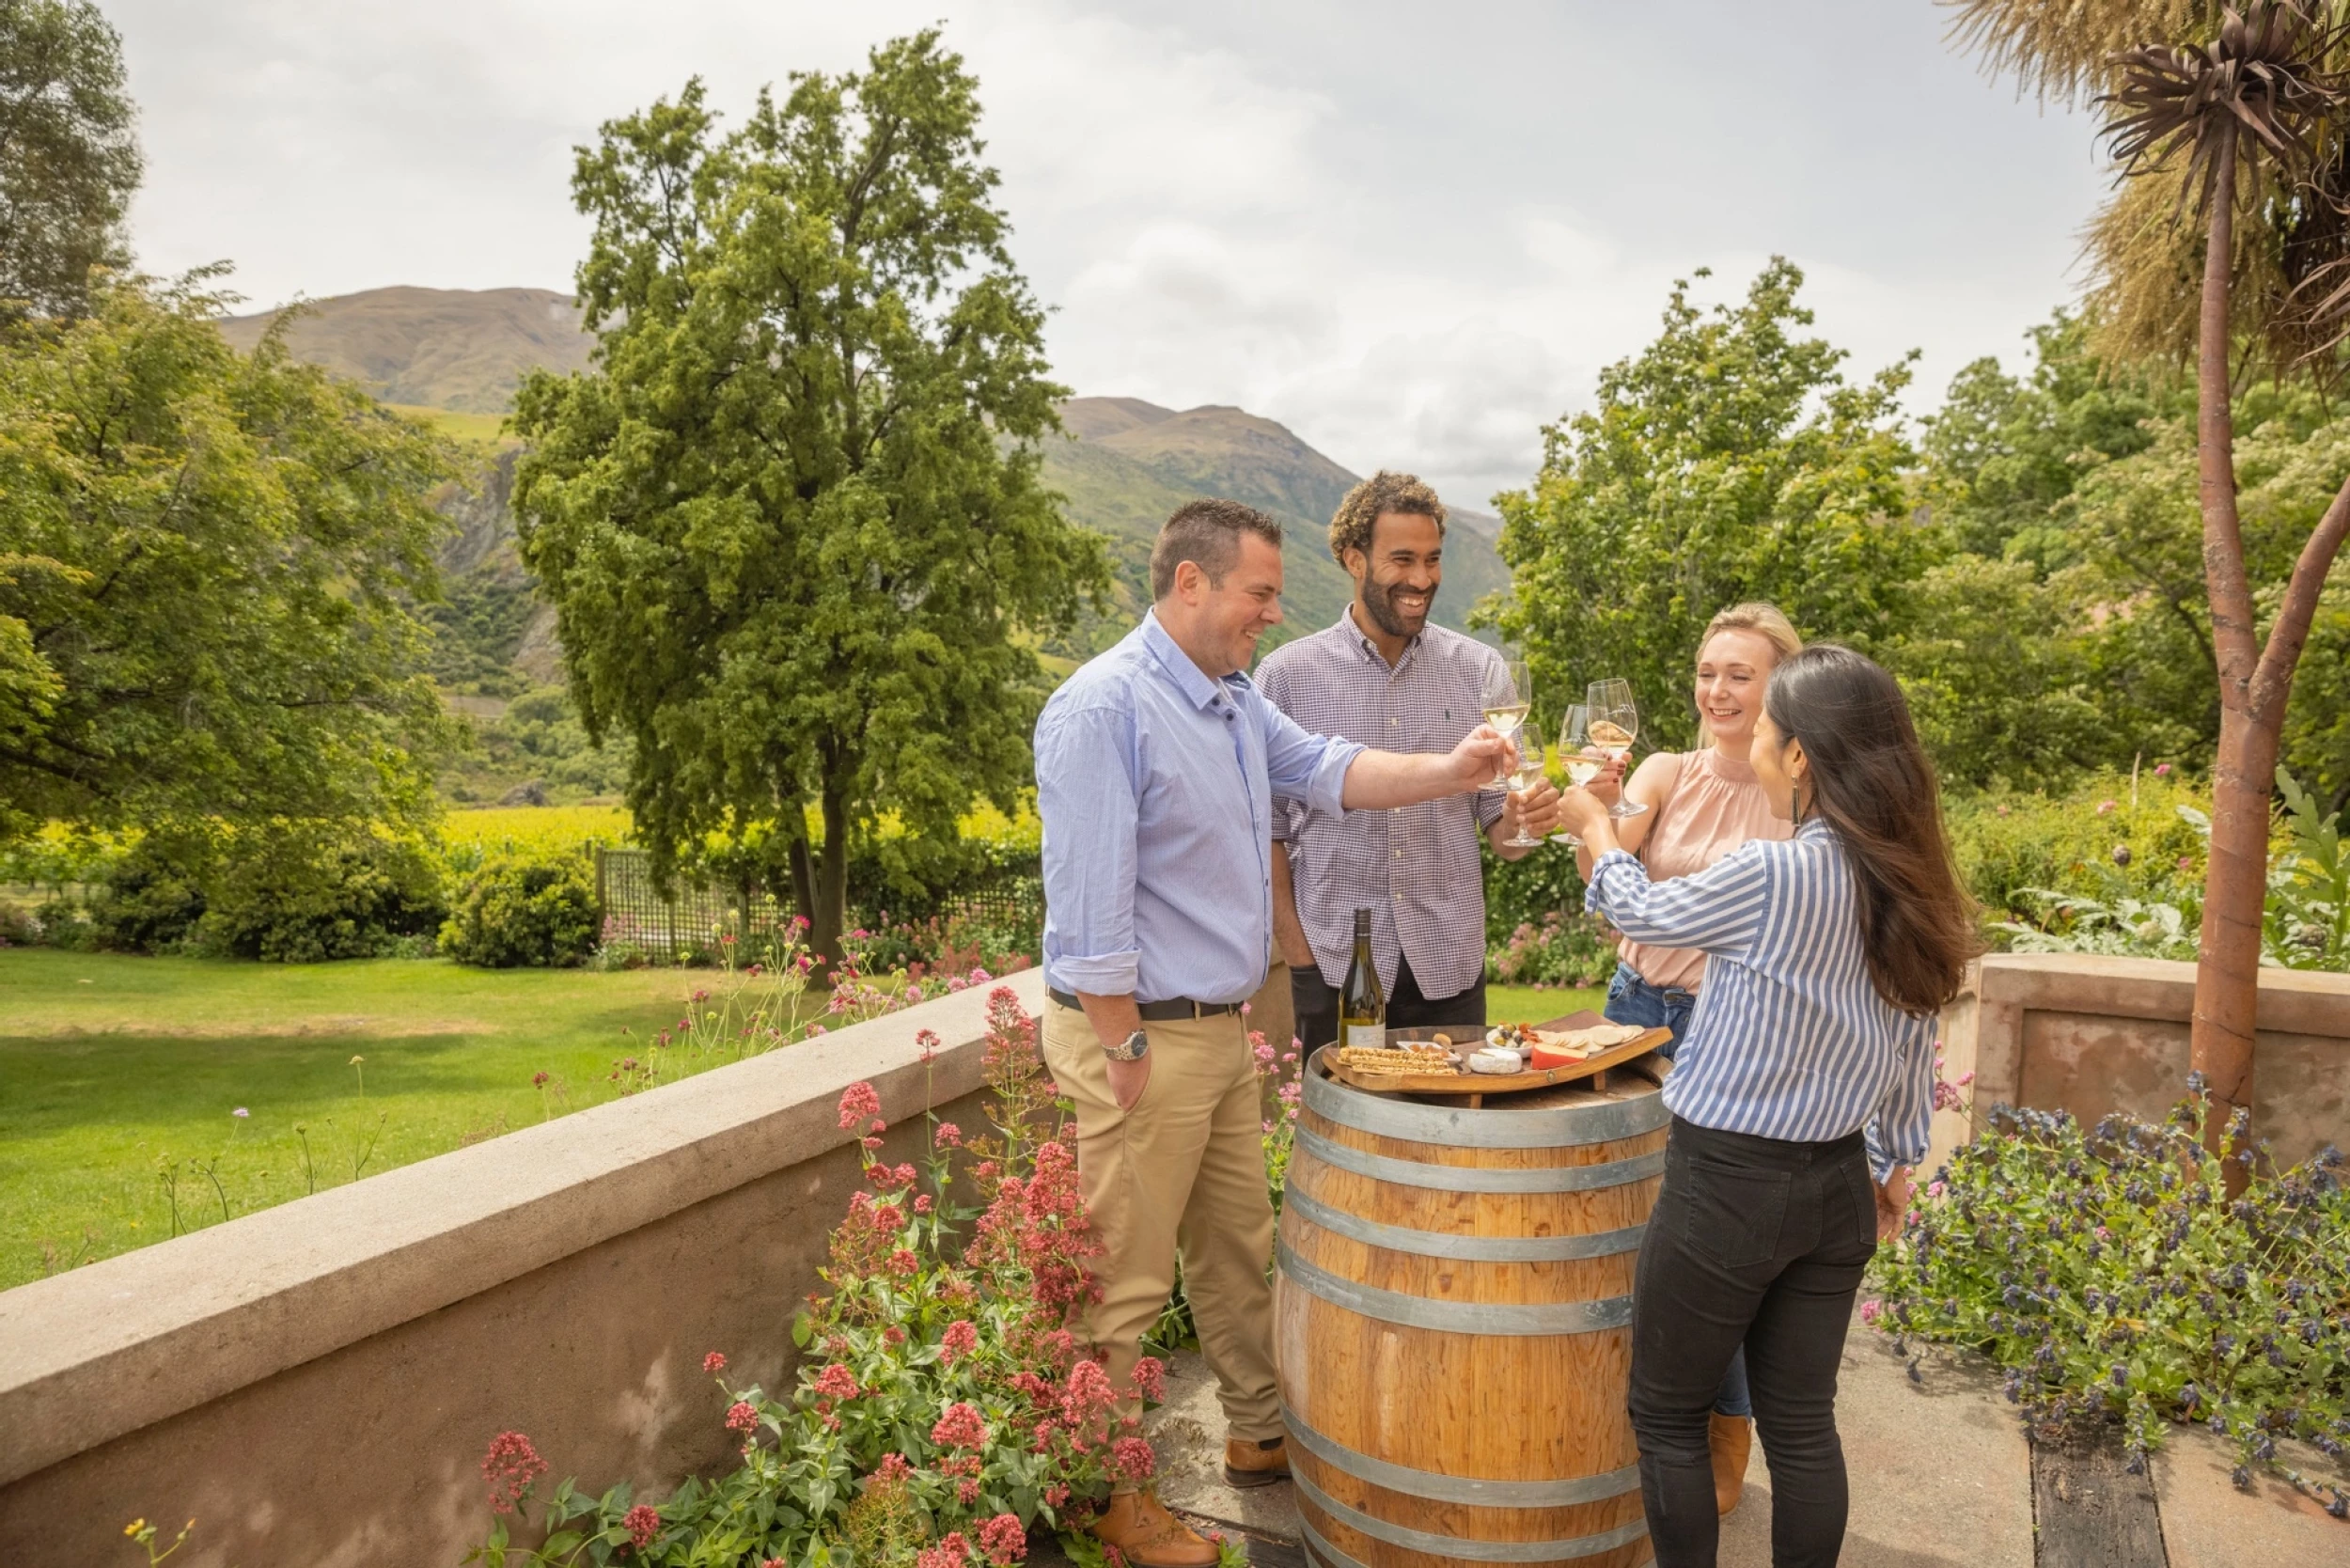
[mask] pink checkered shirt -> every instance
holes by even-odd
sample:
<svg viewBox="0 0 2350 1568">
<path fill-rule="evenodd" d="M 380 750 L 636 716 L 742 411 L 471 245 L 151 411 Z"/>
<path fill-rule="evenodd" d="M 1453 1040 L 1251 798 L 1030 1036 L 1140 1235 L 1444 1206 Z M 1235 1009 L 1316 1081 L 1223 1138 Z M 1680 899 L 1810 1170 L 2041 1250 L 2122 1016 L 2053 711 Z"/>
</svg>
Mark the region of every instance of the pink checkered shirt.
<svg viewBox="0 0 2350 1568">
<path fill-rule="evenodd" d="M 1341 983 L 1353 951 L 1353 913 L 1363 906 L 1372 910 L 1372 948 L 1383 988 L 1392 989 L 1400 955 L 1407 956 L 1422 995 L 1434 999 L 1456 995 L 1477 982 L 1485 959 L 1485 915 L 1480 849 L 1480 833 L 1502 814 L 1502 794 L 1479 792 L 1389 810 L 1350 810 L 1337 815 L 1291 803 L 1274 813 L 1274 835 L 1288 841 L 1298 915 L 1324 976 L 1334 986 Z M 1412 641 L 1392 671 L 1348 611 L 1331 627 L 1288 643 L 1266 656 L 1254 675 L 1261 693 L 1306 730 L 1404 753 L 1449 751 L 1480 722 L 1484 672 L 1500 655 L 1467 635 L 1433 624 Z"/>
</svg>

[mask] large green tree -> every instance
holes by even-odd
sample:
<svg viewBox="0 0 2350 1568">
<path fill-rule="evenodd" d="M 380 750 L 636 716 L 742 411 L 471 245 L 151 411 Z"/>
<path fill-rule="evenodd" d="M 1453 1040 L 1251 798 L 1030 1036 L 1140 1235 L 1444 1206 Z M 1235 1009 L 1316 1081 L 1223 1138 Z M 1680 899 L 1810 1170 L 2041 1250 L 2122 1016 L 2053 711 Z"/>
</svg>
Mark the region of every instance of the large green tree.
<svg viewBox="0 0 2350 1568">
<path fill-rule="evenodd" d="M 135 111 L 127 94 L 119 37 L 88 0 L 0 0 L 0 313 L 73 314 L 86 306 L 93 270 L 120 264 L 124 258 L 120 226 L 142 167 L 134 132 Z"/>
<path fill-rule="evenodd" d="M 1908 377 L 1905 363 L 1852 386 L 1839 371 L 1844 353 L 1806 333 L 1812 315 L 1797 303 L 1801 271 L 1777 259 L 1755 278 L 1742 302 L 1701 311 L 1676 284 L 1658 337 L 1640 353 L 1601 372 L 1595 408 L 1545 430 L 1545 460 L 1531 488 L 1496 498 L 1505 523 L 1498 550 L 1515 572 L 1516 594 L 1498 615 L 1505 634 L 1522 640 L 1536 666 L 1536 697 L 1549 722 L 1595 678 L 1629 678 L 1643 706 L 1643 739 L 1672 747 L 1694 739 L 1688 677 L 1701 628 L 1720 607 L 1749 598 L 1778 602 L 1807 633 L 1878 649 L 1910 621 L 1913 583 L 1941 550 L 1935 534 L 1913 523 L 1904 474 L 1914 456 L 1903 434 L 1897 399 Z"/>
<path fill-rule="evenodd" d="M 1056 424 L 1038 306 L 1010 259 L 994 171 L 981 161 L 976 84 L 932 31 L 876 47 L 862 72 L 794 75 L 781 102 L 765 93 L 739 129 L 721 132 L 699 86 L 613 123 L 578 158 L 573 193 L 595 235 L 577 279 L 584 312 L 602 341 L 592 372 L 535 377 L 521 391 L 515 424 L 531 445 L 515 485 L 524 553 L 557 608 L 572 687 L 591 733 L 624 732 L 634 743 L 627 799 L 662 875 L 714 840 L 749 849 L 809 916 L 818 951 L 837 954 L 851 854 L 886 815 L 916 837 L 944 838 L 978 794 L 1009 805 L 1029 772 L 1028 732 L 1043 689 L 1034 635 L 1061 627 L 1108 581 L 1099 540 L 1069 526 L 1038 479 L 1034 440 Z"/>
<path fill-rule="evenodd" d="M 212 323 L 223 302 L 198 278 L 160 290 L 136 281 L 102 287 L 80 320 L 29 322 L 0 346 L 0 841 L 51 821 L 99 827 L 423 818 L 432 809 L 427 763 L 450 732 L 422 666 L 425 634 L 411 606 L 434 589 L 432 548 L 442 526 L 427 497 L 450 470 L 442 442 L 316 368 L 292 362 L 274 337 L 250 357 L 232 351 Z"/>
</svg>

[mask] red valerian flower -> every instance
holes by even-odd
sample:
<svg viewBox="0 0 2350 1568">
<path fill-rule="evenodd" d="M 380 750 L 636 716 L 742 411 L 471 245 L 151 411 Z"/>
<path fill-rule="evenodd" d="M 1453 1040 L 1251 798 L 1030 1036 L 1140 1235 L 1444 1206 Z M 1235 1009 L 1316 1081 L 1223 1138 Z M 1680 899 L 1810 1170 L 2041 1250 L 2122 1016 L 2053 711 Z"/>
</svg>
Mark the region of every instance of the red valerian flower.
<svg viewBox="0 0 2350 1568">
<path fill-rule="evenodd" d="M 886 1265 L 890 1273 L 901 1278 L 911 1278 L 919 1270 L 919 1258 L 910 1248 L 899 1247 L 890 1254 Z"/>
<path fill-rule="evenodd" d="M 917 1568 L 966 1568 L 971 1553 L 970 1543 L 961 1531 L 948 1533 L 936 1546 L 921 1552 L 916 1560 Z"/>
<path fill-rule="evenodd" d="M 869 1119 L 880 1117 L 881 1108 L 877 1092 L 870 1082 L 860 1081 L 852 1085 L 843 1092 L 839 1105 L 839 1126 L 844 1130 L 853 1129 Z"/>
<path fill-rule="evenodd" d="M 1133 1372 L 1133 1385 L 1136 1390 L 1147 1400 L 1157 1403 L 1164 1400 L 1165 1364 L 1154 1357 L 1145 1356 L 1139 1358 Z"/>
<path fill-rule="evenodd" d="M 930 1214 L 933 1206 L 932 1198 L 926 1194 L 916 1196 L 914 1201 L 914 1211 L 917 1215 Z"/>
<path fill-rule="evenodd" d="M 1068 1501 L 1071 1493 L 1067 1486 L 1056 1483 L 1044 1489 L 1043 1497 L 1048 1506 L 1058 1509 Z"/>
<path fill-rule="evenodd" d="M 951 1148 L 960 1147 L 962 1137 L 959 1126 L 951 1122 L 939 1122 L 934 1133 L 934 1140 L 939 1146 Z"/>
<path fill-rule="evenodd" d="M 988 1429 L 978 1410 L 968 1403 L 957 1402 L 949 1405 L 932 1430 L 932 1440 L 944 1448 L 983 1448 L 988 1440 Z"/>
<path fill-rule="evenodd" d="M 912 1475 L 912 1467 L 902 1454 L 895 1451 L 884 1455 L 876 1473 L 878 1479 L 885 1483 L 902 1482 Z"/>
<path fill-rule="evenodd" d="M 1155 1468 L 1155 1455 L 1149 1443 L 1141 1437 L 1120 1437 L 1111 1444 L 1112 1468 L 1124 1479 L 1137 1481 L 1148 1479 Z"/>
<path fill-rule="evenodd" d="M 836 1362 L 826 1366 L 814 1383 L 814 1389 L 819 1395 L 829 1399 L 843 1400 L 855 1398 L 860 1390 L 854 1375 L 846 1365 Z"/>
<path fill-rule="evenodd" d="M 980 1483 L 976 1480 L 965 1480 L 958 1483 L 957 1493 L 959 1502 L 966 1508 L 977 1501 L 980 1491 Z"/>
<path fill-rule="evenodd" d="M 723 1353 L 713 1351 L 706 1355 L 702 1363 L 702 1369 L 706 1373 L 714 1374 L 725 1370 L 728 1364 L 728 1359 Z"/>
<path fill-rule="evenodd" d="M 548 1471 L 549 1466 L 537 1452 L 527 1436 L 519 1431 L 508 1430 L 495 1435 L 479 1467 L 489 1485 L 489 1500 L 494 1513 L 512 1513 L 532 1482 Z"/>
<path fill-rule="evenodd" d="M 1027 1550 L 1026 1535 L 1017 1516 L 1009 1513 L 999 1513 L 979 1527 L 979 1545 L 990 1560 L 1002 1568 L 1026 1558 Z"/>
<path fill-rule="evenodd" d="M 729 1407 L 725 1418 L 725 1424 L 729 1430 L 741 1433 L 749 1433 L 757 1426 L 759 1419 L 758 1409 L 749 1403 L 738 1401 Z"/>
<path fill-rule="evenodd" d="M 975 1325 L 967 1320 L 957 1320 L 949 1325 L 942 1336 L 940 1359 L 945 1366 L 952 1367 L 958 1359 L 972 1354 L 977 1349 L 978 1336 Z"/>
<path fill-rule="evenodd" d="M 633 1545 L 640 1549 L 650 1544 L 659 1529 L 661 1521 L 657 1511 L 650 1505 L 636 1504 L 623 1515 L 622 1526 L 629 1532 Z"/>
</svg>

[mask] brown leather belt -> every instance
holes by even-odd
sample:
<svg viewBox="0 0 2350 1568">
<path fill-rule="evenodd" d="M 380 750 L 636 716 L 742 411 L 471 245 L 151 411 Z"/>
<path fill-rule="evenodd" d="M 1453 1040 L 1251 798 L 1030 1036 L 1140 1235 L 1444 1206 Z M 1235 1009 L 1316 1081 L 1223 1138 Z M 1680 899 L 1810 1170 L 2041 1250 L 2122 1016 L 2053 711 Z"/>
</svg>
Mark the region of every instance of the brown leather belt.
<svg viewBox="0 0 2350 1568">
<path fill-rule="evenodd" d="M 1138 1003 L 1138 1014 L 1145 1022 L 1184 1020 L 1218 1016 L 1238 1011 L 1244 1004 L 1239 1002 L 1218 1003 L 1203 1003 L 1185 998 Z M 1048 989 L 1048 998 L 1060 1005 L 1074 1010 L 1080 1009 L 1080 1003 L 1074 995 L 1056 989 Z"/>
</svg>

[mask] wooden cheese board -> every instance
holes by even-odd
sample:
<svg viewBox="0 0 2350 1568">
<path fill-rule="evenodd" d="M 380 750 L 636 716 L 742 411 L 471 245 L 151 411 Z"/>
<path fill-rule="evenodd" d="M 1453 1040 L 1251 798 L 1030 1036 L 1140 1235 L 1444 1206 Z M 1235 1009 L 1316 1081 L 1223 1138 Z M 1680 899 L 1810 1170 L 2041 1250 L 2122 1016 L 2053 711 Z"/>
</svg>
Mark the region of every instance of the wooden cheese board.
<svg viewBox="0 0 2350 1568">
<path fill-rule="evenodd" d="M 1656 1027 L 1623 1044 L 1596 1053 L 1581 1060 L 1557 1068 L 1509 1074 L 1482 1074 L 1467 1073 L 1379 1074 L 1355 1072 L 1337 1060 L 1336 1053 L 1326 1047 L 1316 1051 L 1309 1066 L 1339 1081 L 1367 1092 L 1465 1097 L 1471 1108 L 1478 1108 L 1487 1094 L 1510 1094 L 1589 1079 L 1593 1089 L 1604 1089 L 1608 1072 L 1650 1054 L 1671 1039 L 1669 1030 Z M 1607 1021 L 1588 1010 L 1533 1027 L 1545 1031 L 1581 1027 Z M 1437 1031 L 1432 1028 L 1388 1029 L 1389 1043 L 1426 1038 Z"/>
</svg>

